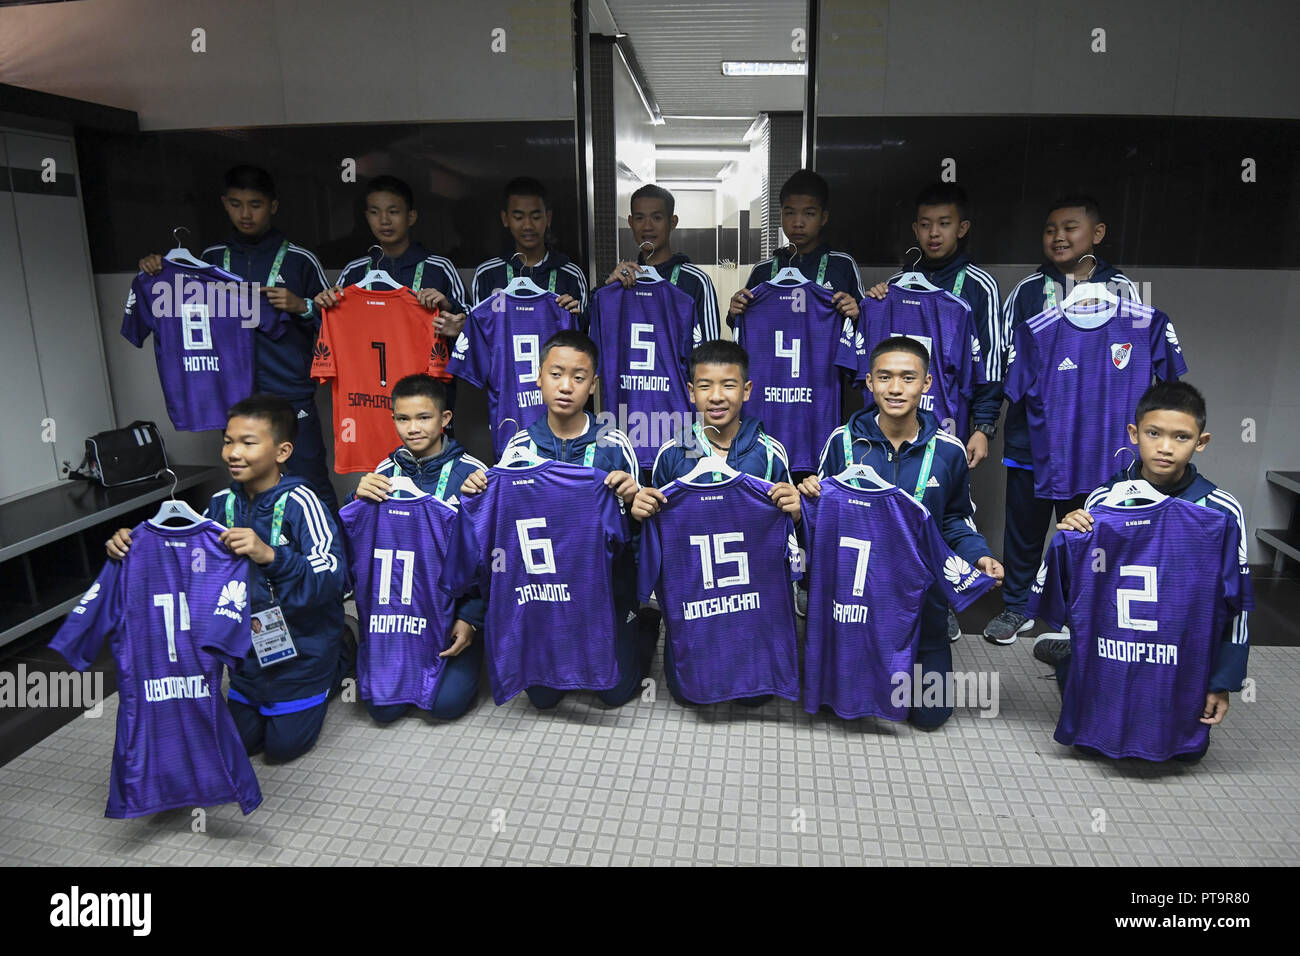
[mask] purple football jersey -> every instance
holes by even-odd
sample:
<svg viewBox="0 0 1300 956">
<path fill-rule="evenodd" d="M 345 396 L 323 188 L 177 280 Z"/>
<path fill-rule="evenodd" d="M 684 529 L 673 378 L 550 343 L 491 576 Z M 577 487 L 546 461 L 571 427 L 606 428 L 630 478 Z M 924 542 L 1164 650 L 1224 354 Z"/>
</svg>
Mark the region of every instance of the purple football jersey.
<svg viewBox="0 0 1300 956">
<path fill-rule="evenodd" d="M 451 645 L 450 632 L 454 619 L 454 600 L 438 586 L 457 515 L 455 507 L 428 494 L 415 497 L 392 498 L 380 504 L 357 498 L 340 510 L 340 520 L 350 543 L 361 638 L 357 652 L 357 673 L 360 698 L 378 705 L 412 704 L 428 711 L 433 707 L 447 661 L 438 655 Z"/>
<path fill-rule="evenodd" d="M 907 289 L 891 285 L 884 300 L 867 298 L 862 301 L 858 329 L 854 334 L 850 323 L 844 323 L 836 353 L 836 364 L 852 372 L 856 383 L 864 384 L 870 372 L 869 361 L 871 352 L 881 341 L 894 336 L 906 336 L 923 344 L 930 355 L 931 389 L 921 396 L 920 407 L 934 413 L 944 429 L 965 441 L 968 437 L 969 402 L 975 385 L 986 383 L 980 343 L 970 305 L 950 292 Z M 866 407 L 874 406 L 873 394 L 864 388 Z"/>
<path fill-rule="evenodd" d="M 183 265 L 164 259 L 162 272 L 156 276 L 139 273 L 132 284 L 124 312 L 121 334 L 139 349 L 152 331 L 157 367 L 169 418 L 178 430 L 196 431 L 225 428 L 228 408 L 253 393 L 255 330 L 277 339 L 284 334 L 287 316 L 270 305 L 255 283 L 248 283 L 212 264 L 202 268 Z"/>
<path fill-rule="evenodd" d="M 246 815 L 258 806 L 263 796 L 221 690 L 223 665 L 236 668 L 251 648 L 248 559 L 232 555 L 218 540 L 224 528 L 206 519 L 194 527 L 175 530 L 145 522 L 132 529 L 132 547 L 124 562 L 110 560 L 49 644 L 77 670 L 89 669 L 107 639 L 116 662 L 119 704 L 106 817 L 136 817 L 170 809 L 237 802 Z"/>
<path fill-rule="evenodd" d="M 608 284 L 593 294 L 589 308 L 590 334 L 599 348 L 602 411 L 615 416 L 620 428 L 628 434 L 641 467 L 652 467 L 658 448 L 693 421 L 693 407 L 688 392 L 690 352 L 702 333 L 695 325 L 695 300 L 667 280 L 649 282 L 640 281 L 630 290 L 617 283 Z"/>
<path fill-rule="evenodd" d="M 1167 382 L 1188 372 L 1173 325 L 1162 311 L 1122 298 L 1118 304 L 1076 308 L 1066 315 L 1055 305 L 1018 326 L 1014 331 L 1005 384 L 1005 396 L 1013 403 L 1023 399 L 1029 426 L 1036 497 L 1061 501 L 1097 488 L 1116 470 L 1116 450 L 1129 447 L 1127 431 L 1139 399 L 1155 378 Z"/>
<path fill-rule="evenodd" d="M 495 454 L 500 456 L 508 440 L 546 414 L 538 384 L 542 345 L 557 331 L 577 328 L 575 317 L 557 304 L 556 296 L 548 294 L 525 297 L 502 292 L 491 296 L 470 312 L 464 329 L 456 340 L 447 371 L 488 392 L 489 418 Z"/>
<path fill-rule="evenodd" d="M 786 286 L 764 282 L 753 290 L 753 299 L 736 321 L 735 340 L 747 350 L 750 360 L 750 377 L 755 386 L 743 414 L 761 419 L 767 432 L 783 444 L 788 453 L 790 471 L 816 471 L 821 442 L 840 422 L 841 392 L 839 372 L 834 363 L 843 321 L 831 303 L 833 293 L 812 282 Z"/>
<path fill-rule="evenodd" d="M 911 687 L 922 613 L 928 590 L 937 582 L 951 606 L 962 611 L 995 584 L 995 580 L 974 568 L 947 546 L 931 513 L 900 488 L 857 489 L 833 477 L 822 481 L 820 496 L 803 502 L 810 580 L 805 659 L 805 710 L 814 714 L 824 705 L 845 719 L 874 716 L 896 721 L 906 719 L 915 689 L 903 695 L 908 703 L 897 704 L 899 687 Z"/>
<path fill-rule="evenodd" d="M 536 466 L 489 469 L 487 490 L 462 498 L 460 515 L 444 567 L 442 586 L 452 597 L 464 594 L 477 582 L 486 596 L 485 648 L 494 701 L 501 705 L 528 687 L 605 690 L 616 686 L 619 677 L 614 645 L 617 626 L 613 593 L 613 560 L 631 538 L 621 499 L 603 484 L 606 472 L 547 459 Z"/>
<path fill-rule="evenodd" d="M 1222 512 L 1178 498 L 1165 498 L 1151 505 L 1094 507 L 1092 532 L 1061 531 L 1052 541 L 1031 593 L 1027 614 L 1054 628 L 1069 624 L 1072 654 L 1055 739 L 1064 744 L 1086 745 L 1113 757 L 1137 757 L 1157 761 L 1206 748 L 1209 726 L 1201 724 L 1215 651 L 1230 617 L 1255 606 L 1247 567 L 1239 562 L 1240 535 L 1236 521 Z"/>
<path fill-rule="evenodd" d="M 798 700 L 798 670 L 792 586 L 801 559 L 791 519 L 766 496 L 772 484 L 743 473 L 722 482 L 699 484 L 676 480 L 661 489 L 667 500 L 658 513 L 642 524 L 638 577 L 639 593 L 642 600 L 657 592 L 683 696 L 699 705 L 767 694 Z"/>
</svg>

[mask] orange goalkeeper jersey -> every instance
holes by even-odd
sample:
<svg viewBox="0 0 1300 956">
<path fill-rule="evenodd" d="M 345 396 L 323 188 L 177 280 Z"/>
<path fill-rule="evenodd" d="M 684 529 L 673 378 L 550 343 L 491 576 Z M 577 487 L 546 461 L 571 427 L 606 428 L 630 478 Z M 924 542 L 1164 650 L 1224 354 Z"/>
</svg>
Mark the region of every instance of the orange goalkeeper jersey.
<svg viewBox="0 0 1300 956">
<path fill-rule="evenodd" d="M 439 313 L 423 308 L 408 288 L 371 290 L 355 285 L 347 287 L 337 308 L 324 310 L 310 374 L 322 383 L 331 382 L 332 388 L 336 473 L 367 472 L 393 449 L 395 433 L 392 418 L 391 389 L 398 380 L 410 374 L 427 373 L 446 380 L 447 340 L 435 332 L 433 323 Z"/>
</svg>

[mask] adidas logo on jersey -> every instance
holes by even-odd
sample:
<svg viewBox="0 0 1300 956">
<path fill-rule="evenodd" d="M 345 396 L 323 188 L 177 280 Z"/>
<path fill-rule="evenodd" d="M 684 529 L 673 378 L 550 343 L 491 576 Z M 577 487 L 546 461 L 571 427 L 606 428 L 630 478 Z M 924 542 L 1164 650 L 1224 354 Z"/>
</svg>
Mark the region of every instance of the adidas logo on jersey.
<svg viewBox="0 0 1300 956">
<path fill-rule="evenodd" d="M 234 604 L 235 610 L 241 610 L 247 605 L 247 587 L 244 581 L 232 580 L 223 585 L 218 601 L 218 607 Z"/>
<path fill-rule="evenodd" d="M 278 546 L 284 546 L 290 544 L 287 538 L 282 532 L 279 536 L 277 543 Z"/>
<path fill-rule="evenodd" d="M 1078 367 L 1067 355 L 1057 367 L 1057 371 L 1076 370 Z"/>
<path fill-rule="evenodd" d="M 974 571 L 969 564 L 959 556 L 954 554 L 949 556 L 944 562 L 944 576 L 954 586 L 960 585 L 965 578 Z"/>
<path fill-rule="evenodd" d="M 926 486 L 928 488 L 937 488 L 941 487 L 939 481 L 938 483 L 937 478 L 933 476 L 930 476 Z"/>
<path fill-rule="evenodd" d="M 830 281 L 826 281 L 822 283 L 822 287 L 827 290 L 832 290 L 832 285 Z"/>
<path fill-rule="evenodd" d="M 300 420 L 310 417 L 308 413 L 305 409 L 300 409 L 297 414 L 297 418 Z"/>
</svg>

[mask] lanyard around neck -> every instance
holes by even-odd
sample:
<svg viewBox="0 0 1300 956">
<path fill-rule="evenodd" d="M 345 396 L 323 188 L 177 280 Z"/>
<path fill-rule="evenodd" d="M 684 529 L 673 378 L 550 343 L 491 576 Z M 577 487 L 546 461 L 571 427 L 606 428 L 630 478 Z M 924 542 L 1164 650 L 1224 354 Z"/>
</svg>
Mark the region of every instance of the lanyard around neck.
<svg viewBox="0 0 1300 956">
<path fill-rule="evenodd" d="M 274 288 L 289 245 L 287 238 L 281 244 L 275 257 L 265 284 L 267 288 Z M 231 262 L 231 251 L 229 245 L 224 249 L 222 267 L 226 272 L 230 272 Z"/>
<path fill-rule="evenodd" d="M 278 546 L 282 527 L 285 508 L 289 492 L 284 492 L 276 501 L 273 508 L 273 514 L 270 532 L 270 540 L 266 543 L 273 547 Z M 227 527 L 233 528 L 235 519 L 235 493 L 231 492 L 227 496 L 225 504 L 225 519 Z"/>
</svg>

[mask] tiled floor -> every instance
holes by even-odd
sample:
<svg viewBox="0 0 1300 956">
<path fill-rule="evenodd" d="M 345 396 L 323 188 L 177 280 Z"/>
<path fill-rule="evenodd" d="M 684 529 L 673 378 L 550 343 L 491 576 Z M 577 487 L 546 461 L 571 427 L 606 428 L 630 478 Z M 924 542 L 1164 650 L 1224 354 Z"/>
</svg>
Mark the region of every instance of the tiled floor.
<svg viewBox="0 0 1300 956">
<path fill-rule="evenodd" d="M 586 694 L 572 694 L 552 713 L 537 713 L 522 695 L 499 709 L 485 695 L 467 717 L 449 724 L 408 717 L 384 729 L 370 722 L 360 704 L 333 703 L 318 748 L 290 765 L 269 766 L 254 758 L 266 801 L 247 818 L 232 805 L 207 810 L 205 832 L 194 832 L 191 811 L 175 811 L 129 822 L 102 818 L 117 705 L 112 697 L 101 719 L 76 719 L 0 769 L 0 864 L 126 865 L 628 863 L 929 864 L 1294 864 L 1300 855 L 1300 751 L 1300 648 L 1255 647 L 1250 658 L 1259 700 L 1237 699 L 1201 765 L 1154 765 L 1079 757 L 1051 740 L 1059 697 L 1025 642 L 998 649 L 968 635 L 954 647 L 957 669 L 998 673 L 1001 711 L 995 719 L 960 710 L 942 730 L 926 735 L 905 725 L 809 716 L 796 704 L 776 701 L 758 709 L 723 706 L 686 710 L 672 703 L 660 679 L 658 699 L 607 710 Z"/>
</svg>

